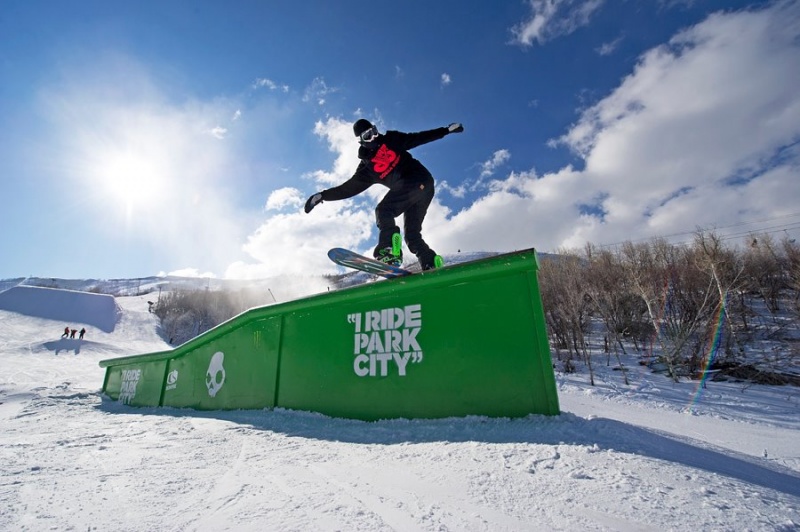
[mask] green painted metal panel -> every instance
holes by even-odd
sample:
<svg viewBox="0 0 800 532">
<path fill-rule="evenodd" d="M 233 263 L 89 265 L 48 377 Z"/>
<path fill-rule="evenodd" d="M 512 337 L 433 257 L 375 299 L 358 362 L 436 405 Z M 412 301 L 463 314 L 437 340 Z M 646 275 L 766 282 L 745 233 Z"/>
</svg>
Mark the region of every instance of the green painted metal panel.
<svg viewBox="0 0 800 532">
<path fill-rule="evenodd" d="M 161 365 L 160 404 L 206 409 L 281 407 L 315 411 L 335 416 L 370 420 L 395 417 L 424 418 L 467 415 L 522 416 L 532 413 L 557 415 L 559 408 L 538 286 L 535 251 L 529 250 L 398 279 L 381 281 L 272 306 L 252 309 L 172 351 L 101 361 L 107 372 L 105 390 L 111 397 L 120 386 L 113 376 L 123 368 Z"/>
<path fill-rule="evenodd" d="M 274 403 L 281 318 L 277 317 L 252 320 L 201 346 L 191 352 L 190 356 L 181 356 L 170 359 L 162 405 L 203 409 L 239 409 L 274 407 Z"/>
<path fill-rule="evenodd" d="M 109 397 L 122 403 L 134 406 L 159 406 L 160 402 L 161 387 L 166 367 L 166 361 L 149 362 L 111 367 L 107 370 L 106 384 L 104 390 Z"/>
<path fill-rule="evenodd" d="M 536 395 L 544 392 L 535 385 L 545 377 L 531 346 L 537 342 L 526 276 L 518 273 L 501 278 L 429 288 L 423 285 L 380 297 L 368 293 L 345 302 L 312 312 L 298 312 L 286 317 L 284 334 L 287 347 L 282 358 L 279 404 L 288 408 L 317 411 L 334 416 L 374 419 L 386 417 L 437 417 L 472 414 L 519 416 L 533 412 L 552 413 L 548 408 L 537 408 Z"/>
</svg>

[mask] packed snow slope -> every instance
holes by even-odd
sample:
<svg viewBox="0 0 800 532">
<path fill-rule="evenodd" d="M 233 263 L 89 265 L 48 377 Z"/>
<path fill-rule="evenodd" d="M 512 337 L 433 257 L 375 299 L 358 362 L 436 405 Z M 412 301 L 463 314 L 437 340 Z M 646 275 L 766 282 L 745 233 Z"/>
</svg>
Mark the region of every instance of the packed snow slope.
<svg viewBox="0 0 800 532">
<path fill-rule="evenodd" d="M 800 530 L 800 389 L 710 382 L 704 390 L 691 381 L 675 383 L 627 360 L 631 385 L 624 385 L 618 372 L 602 366 L 593 388 L 585 374 L 557 375 L 563 414 L 552 417 L 531 416 L 521 419 L 460 418 L 437 420 L 397 420 L 369 423 L 285 410 L 215 412 L 169 409 L 138 409 L 113 402 L 99 394 L 104 374 L 98 360 L 169 349 L 158 333 L 157 318 L 148 312 L 147 296 L 116 297 L 113 309 L 99 305 L 87 316 L 66 311 L 71 299 L 87 297 L 79 292 L 51 290 L 52 297 L 36 296 L 38 311 L 30 300 L 5 298 L 0 323 L 0 530 L 295 530 L 400 531 L 413 530 L 494 531 L 529 530 Z M 59 338 L 65 326 L 89 330 L 84 340 Z M 97 325 L 113 318 L 110 332 Z"/>
<path fill-rule="evenodd" d="M 63 321 L 76 321 L 99 329 L 105 332 L 112 332 L 119 317 L 115 298 L 109 295 L 30 286 L 16 286 L 0 293 L 0 309 L 15 311 L 21 314 Z"/>
</svg>

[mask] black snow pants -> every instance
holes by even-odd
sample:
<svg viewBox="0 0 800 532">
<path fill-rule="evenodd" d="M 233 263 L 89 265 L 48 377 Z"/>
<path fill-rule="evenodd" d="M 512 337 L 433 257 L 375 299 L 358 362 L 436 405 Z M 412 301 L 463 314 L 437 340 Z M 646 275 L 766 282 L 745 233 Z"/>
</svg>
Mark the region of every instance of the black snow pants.
<svg viewBox="0 0 800 532">
<path fill-rule="evenodd" d="M 389 191 L 375 208 L 377 226 L 379 230 L 379 240 L 374 252 L 375 257 L 382 248 L 391 247 L 392 234 L 401 232 L 395 221 L 399 215 L 404 214 L 404 228 L 405 240 L 409 250 L 417 256 L 421 265 L 432 264 L 435 253 L 423 239 L 421 234 L 422 226 L 428 208 L 434 196 L 434 180 L 429 174 L 418 180 L 409 180 L 399 189 Z"/>
</svg>

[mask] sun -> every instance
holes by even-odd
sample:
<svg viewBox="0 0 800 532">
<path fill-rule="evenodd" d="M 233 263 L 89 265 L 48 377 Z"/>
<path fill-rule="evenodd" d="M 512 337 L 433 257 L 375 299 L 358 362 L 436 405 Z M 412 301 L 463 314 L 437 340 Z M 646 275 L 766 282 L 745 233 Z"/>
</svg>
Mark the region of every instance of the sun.
<svg viewBox="0 0 800 532">
<path fill-rule="evenodd" d="M 93 172 L 94 176 L 93 183 L 103 200 L 111 202 L 113 206 L 125 205 L 127 211 L 140 210 L 146 210 L 159 202 L 164 190 L 166 174 L 164 164 L 151 154 L 125 150 L 111 150 L 98 158 L 97 165 Z"/>
</svg>

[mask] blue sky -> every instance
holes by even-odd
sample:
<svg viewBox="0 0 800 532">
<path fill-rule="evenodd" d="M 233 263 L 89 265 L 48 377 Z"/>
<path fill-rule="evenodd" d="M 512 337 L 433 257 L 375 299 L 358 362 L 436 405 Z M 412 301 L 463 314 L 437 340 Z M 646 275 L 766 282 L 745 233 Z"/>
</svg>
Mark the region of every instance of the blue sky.
<svg viewBox="0 0 800 532">
<path fill-rule="evenodd" d="M 437 179 L 437 193 L 422 234 L 440 254 L 534 248 L 545 251 L 667 236 L 672 242 L 688 241 L 696 228 L 715 229 L 731 241 L 751 231 L 770 231 L 777 239 L 800 234 L 800 5 L 796 2 L 564 0 L 481 2 L 466 8 L 463 1 L 366 2 L 40 1 L 6 0 L 0 13 L 0 195 L 0 277 L 128 278 L 167 273 L 241 278 L 336 271 L 325 255 L 330 246 L 369 251 L 375 242 L 373 207 L 386 189 L 376 186 L 354 200 L 324 203 L 307 216 L 301 209 L 307 195 L 347 180 L 358 163 L 351 122 L 365 116 L 384 130 L 418 131 L 462 121 L 466 131 L 413 150 Z"/>
</svg>

